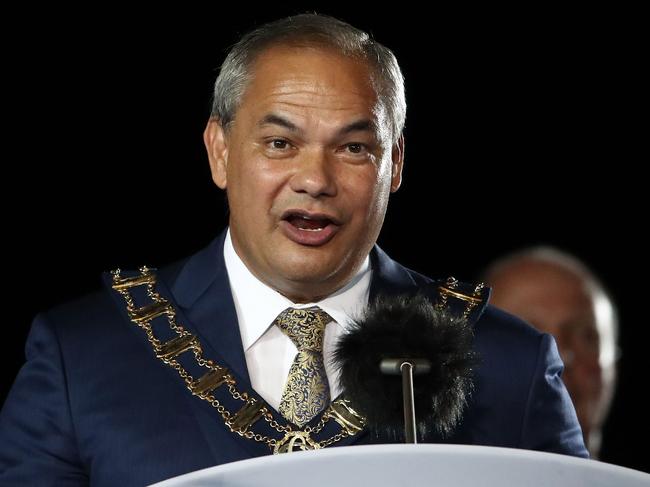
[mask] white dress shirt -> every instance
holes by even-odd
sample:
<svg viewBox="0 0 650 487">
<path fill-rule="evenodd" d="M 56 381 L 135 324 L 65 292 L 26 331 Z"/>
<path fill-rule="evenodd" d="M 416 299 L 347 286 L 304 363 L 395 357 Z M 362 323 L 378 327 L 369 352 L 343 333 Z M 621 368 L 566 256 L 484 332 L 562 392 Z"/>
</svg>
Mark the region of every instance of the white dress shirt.
<svg viewBox="0 0 650 487">
<path fill-rule="evenodd" d="M 259 280 L 252 274 L 237 254 L 233 246 L 229 229 L 224 246 L 224 257 L 237 315 L 249 375 L 253 389 L 272 407 L 278 410 L 286 380 L 297 351 L 291 339 L 276 326 L 272 326 L 274 320 L 287 307 L 304 308 L 318 306 L 335 320 L 326 325 L 323 347 L 324 361 L 332 399 L 336 398 L 341 391 L 338 382 L 338 375 L 332 363 L 332 353 L 337 340 L 346 330 L 354 319 L 360 317 L 367 304 L 371 274 L 368 256 L 365 260 L 359 270 L 349 283 L 335 293 L 316 303 L 296 304 Z"/>
</svg>

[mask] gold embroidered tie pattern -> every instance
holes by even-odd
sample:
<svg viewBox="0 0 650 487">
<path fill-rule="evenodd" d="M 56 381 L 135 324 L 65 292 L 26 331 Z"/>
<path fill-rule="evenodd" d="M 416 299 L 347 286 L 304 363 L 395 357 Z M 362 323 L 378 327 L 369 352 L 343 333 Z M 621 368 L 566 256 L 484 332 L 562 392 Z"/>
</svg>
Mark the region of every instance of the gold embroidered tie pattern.
<svg viewBox="0 0 650 487">
<path fill-rule="evenodd" d="M 330 394 L 328 381 L 325 370 L 322 350 L 325 327 L 332 319 L 329 315 L 317 307 L 306 309 L 299 309 L 289 308 L 284 311 L 276 318 L 275 323 L 292 341 L 297 348 L 298 352 L 291 366 L 280 404 L 279 411 L 285 418 L 300 427 L 307 423 L 323 410 L 329 404 Z"/>
</svg>

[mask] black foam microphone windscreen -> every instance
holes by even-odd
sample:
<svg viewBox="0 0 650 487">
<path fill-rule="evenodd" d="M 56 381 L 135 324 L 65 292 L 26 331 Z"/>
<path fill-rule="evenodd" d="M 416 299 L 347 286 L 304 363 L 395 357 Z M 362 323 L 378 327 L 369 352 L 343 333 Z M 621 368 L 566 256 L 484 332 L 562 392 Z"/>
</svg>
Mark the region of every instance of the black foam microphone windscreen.
<svg viewBox="0 0 650 487">
<path fill-rule="evenodd" d="M 345 396 L 356 410 L 366 418 L 369 429 L 379 436 L 386 436 L 396 441 L 403 437 L 404 422 L 401 376 L 383 374 L 380 369 L 381 359 L 400 358 L 424 359 L 432 363 L 429 372 L 415 376 L 415 407 L 418 431 L 422 436 L 433 430 L 444 436 L 451 432 L 460 419 L 472 387 L 472 373 L 478 357 L 473 350 L 473 329 L 462 316 L 452 316 L 448 311 L 438 308 L 423 294 L 412 295 L 382 296 L 369 305 L 362 318 L 356 321 L 349 332 L 340 339 L 334 353 L 334 360 L 340 370 L 340 382 Z"/>
</svg>

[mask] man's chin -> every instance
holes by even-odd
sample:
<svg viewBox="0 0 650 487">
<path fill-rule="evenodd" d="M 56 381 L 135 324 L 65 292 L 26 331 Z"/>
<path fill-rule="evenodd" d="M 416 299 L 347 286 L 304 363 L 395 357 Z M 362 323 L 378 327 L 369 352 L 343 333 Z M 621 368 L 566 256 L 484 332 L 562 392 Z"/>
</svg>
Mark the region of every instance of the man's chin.
<svg viewBox="0 0 650 487">
<path fill-rule="evenodd" d="M 304 268 L 294 268 L 288 269 L 283 274 L 284 280 L 291 285 L 296 288 L 302 287 L 307 288 L 316 287 L 325 285 L 332 280 L 336 280 L 336 270 L 327 267 L 309 268 L 302 267 Z"/>
<path fill-rule="evenodd" d="M 281 272 L 277 273 L 282 276 L 281 280 L 277 284 L 277 291 L 295 301 L 297 297 L 304 302 L 311 302 L 335 292 L 338 288 L 345 284 L 346 276 L 341 271 L 339 265 L 326 265 L 326 262 L 322 261 L 315 263 L 309 260 L 293 262 L 291 266 L 284 266 Z"/>
</svg>

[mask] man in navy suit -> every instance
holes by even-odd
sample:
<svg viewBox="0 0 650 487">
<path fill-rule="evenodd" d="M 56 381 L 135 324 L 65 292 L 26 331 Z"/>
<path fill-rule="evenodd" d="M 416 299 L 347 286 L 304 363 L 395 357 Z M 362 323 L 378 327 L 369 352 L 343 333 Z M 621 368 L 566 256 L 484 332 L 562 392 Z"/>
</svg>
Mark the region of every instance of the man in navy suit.
<svg viewBox="0 0 650 487">
<path fill-rule="evenodd" d="M 553 340 L 513 317 L 486 305 L 489 291 L 450 280 L 437 283 L 397 264 L 375 245 L 391 194 L 400 187 L 404 157 L 403 129 L 406 107 L 401 73 L 393 53 L 348 24 L 325 16 L 303 15 L 270 23 L 248 34 L 231 50 L 216 81 L 213 110 L 204 135 L 214 183 L 228 194 L 230 225 L 207 249 L 159 271 L 115 272 L 106 276 L 106 290 L 43 313 L 35 319 L 27 344 L 27 361 L 18 376 L 0 416 L 0 484 L 5 485 L 143 485 L 218 464 L 294 449 L 327 447 L 381 441 L 364 431 L 363 419 L 343 397 L 330 358 L 335 343 L 370 300 L 380 295 L 422 292 L 450 307 L 466 312 L 474 328 L 474 347 L 481 359 L 474 376 L 474 391 L 458 426 L 449 437 L 429 440 L 543 450 L 580 456 L 587 456 L 575 413 L 559 376 L 562 366 Z M 287 419 L 285 385 L 302 347 L 280 325 L 280 317 L 289 308 L 321 324 L 318 349 L 323 364 L 302 370 L 327 407 L 305 420 Z"/>
</svg>

